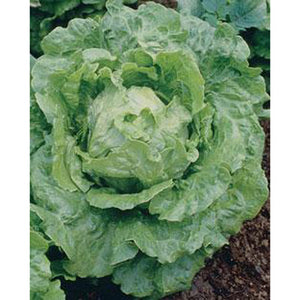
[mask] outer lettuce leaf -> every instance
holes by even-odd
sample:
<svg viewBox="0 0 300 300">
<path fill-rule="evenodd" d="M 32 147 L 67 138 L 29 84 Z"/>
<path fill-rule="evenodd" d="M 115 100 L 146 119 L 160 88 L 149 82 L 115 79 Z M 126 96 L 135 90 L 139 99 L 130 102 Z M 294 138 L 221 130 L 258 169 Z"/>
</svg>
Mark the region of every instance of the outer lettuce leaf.
<svg viewBox="0 0 300 300">
<path fill-rule="evenodd" d="M 204 260 L 205 256 L 200 250 L 191 256 L 184 256 L 176 261 L 175 263 L 162 265 L 158 263 L 152 258 L 141 255 L 117 268 L 113 275 L 113 279 L 116 284 L 121 284 L 122 291 L 126 294 L 134 294 L 136 297 L 146 299 L 160 299 L 162 295 L 166 295 L 189 288 L 193 278 L 200 268 L 204 266 Z"/>
<path fill-rule="evenodd" d="M 214 26 L 220 21 L 229 21 L 230 24 L 238 30 L 244 30 L 253 27 L 262 29 L 265 28 L 269 28 L 269 15 L 268 8 L 269 6 L 266 0 L 233 0 L 229 1 L 225 0 L 178 0 L 178 10 L 184 13 L 188 13 L 206 20 Z"/>
<path fill-rule="evenodd" d="M 205 211 L 208 207 L 226 191 L 231 181 L 231 177 L 229 171 L 224 167 L 214 165 L 207 168 L 201 169 L 201 171 L 190 176 L 187 180 L 180 182 L 180 186 L 161 193 L 152 200 L 149 206 L 149 210 L 151 214 L 159 214 L 159 219 L 163 219 L 171 221 L 181 221 L 185 218 L 199 212 Z"/>
<path fill-rule="evenodd" d="M 31 154 L 35 152 L 44 142 L 44 135 L 47 131 L 49 127 L 42 112 L 36 102 L 34 95 L 31 90 L 30 97 L 30 152 Z"/>
<path fill-rule="evenodd" d="M 35 96 L 33 91 L 31 87 L 30 90 L 30 154 L 34 153 L 40 146 L 44 144 L 44 135 L 48 133 L 49 131 L 49 126 L 47 122 L 43 113 L 36 102 Z M 31 71 L 36 61 L 34 57 L 30 54 L 30 71 Z"/>
<path fill-rule="evenodd" d="M 260 28 L 268 28 L 268 12 L 267 1 L 261 0 L 245 0 L 243 1 L 233 1 L 229 10 L 229 14 L 231 22 L 236 28 L 241 29 L 253 27 Z"/>
<path fill-rule="evenodd" d="M 56 300 L 65 299 L 65 294 L 60 288 L 60 284 L 59 280 L 51 281 L 50 280 L 52 276 L 50 268 L 50 263 L 48 259 L 45 254 L 48 249 L 48 242 L 43 238 L 41 234 L 37 232 L 32 230 L 30 233 L 30 299 L 35 300 Z"/>
<path fill-rule="evenodd" d="M 270 68 L 270 3 L 266 0 L 235 0 L 231 1 L 221 0 L 178 0 L 178 11 L 184 14 L 189 14 L 200 18 L 207 21 L 212 25 L 216 27 L 219 22 L 226 22 L 230 24 L 238 31 L 240 31 L 250 47 L 252 59 L 251 60 L 251 64 L 258 67 L 261 67 L 264 71 L 263 75 L 268 84 L 270 80 L 269 70 Z M 268 85 L 268 92 L 269 90 L 269 84 Z"/>
<path fill-rule="evenodd" d="M 134 10 L 122 5 L 120 1 L 108 1 L 107 13 L 101 20 L 73 19 L 66 28 L 56 28 L 41 42 L 45 55 L 38 59 L 32 71 L 32 84 L 36 101 L 52 128 L 46 142 L 32 155 L 31 176 L 33 199 L 32 211 L 41 219 L 40 229 L 66 254 L 66 259 L 58 263 L 70 276 L 99 277 L 111 275 L 125 293 L 157 300 L 165 295 L 188 287 L 194 275 L 208 257 L 227 242 L 229 236 L 238 232 L 245 220 L 254 218 L 268 196 L 267 182 L 260 166 L 264 144 L 264 134 L 257 118 L 265 114 L 263 105 L 269 98 L 265 89 L 265 84 L 258 68 L 250 68 L 247 60 L 250 54 L 248 46 L 229 24 L 219 24 L 216 28 L 196 17 L 181 14 L 157 4 L 149 3 Z"/>
<path fill-rule="evenodd" d="M 131 209 L 140 204 L 148 202 L 152 199 L 158 194 L 159 194 L 164 190 L 173 186 L 172 179 L 153 186 L 148 189 L 145 189 L 139 193 L 133 194 L 117 194 L 115 190 L 110 190 L 111 194 L 107 193 L 105 188 L 101 189 L 92 189 L 87 195 L 87 200 L 90 204 L 90 205 L 104 209 L 114 207 L 122 210 L 126 210 Z"/>
<path fill-rule="evenodd" d="M 43 38 L 52 30 L 58 26 L 66 26 L 71 19 L 78 18 L 93 18 L 98 19 L 102 17 L 105 12 L 105 4 L 106 0 L 32 0 L 30 2 L 30 53 L 37 57 L 43 54 L 42 49 L 40 45 Z M 123 0 L 124 4 L 132 4 L 136 2 L 136 0 Z"/>
<path fill-rule="evenodd" d="M 61 27 L 58 27 L 47 36 L 41 43 L 44 53 L 50 55 L 72 51 L 80 49 L 99 48 L 103 47 L 101 37 L 99 38 L 99 34 L 98 23 L 92 19 L 74 19 L 70 21 L 67 30 Z"/>
</svg>

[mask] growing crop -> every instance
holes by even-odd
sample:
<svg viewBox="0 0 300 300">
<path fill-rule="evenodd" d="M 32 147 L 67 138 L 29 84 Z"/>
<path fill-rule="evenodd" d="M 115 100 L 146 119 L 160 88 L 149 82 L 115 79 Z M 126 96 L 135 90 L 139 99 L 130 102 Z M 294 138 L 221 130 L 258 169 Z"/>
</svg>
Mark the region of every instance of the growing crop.
<svg viewBox="0 0 300 300">
<path fill-rule="evenodd" d="M 179 11 L 185 14 L 191 14 L 209 22 L 212 26 L 216 26 L 220 22 L 227 22 L 243 36 L 250 47 L 251 53 L 250 59 L 253 66 L 261 67 L 264 70 L 263 75 L 266 80 L 268 89 L 269 91 L 270 71 L 270 0 L 178 0 L 178 11 Z"/>
<path fill-rule="evenodd" d="M 53 29 L 58 26 L 66 26 L 71 19 L 76 18 L 83 18 L 87 17 L 99 19 L 105 12 L 105 4 L 106 0 L 30 0 L 30 52 L 36 57 L 40 56 L 42 52 L 40 45 L 41 40 Z M 123 2 L 127 4 L 132 4 L 136 2 L 136 0 L 124 0 Z"/>
<path fill-rule="evenodd" d="M 32 70 L 31 117 L 33 121 L 31 128 L 31 163 L 32 217 L 35 221 L 34 237 L 39 241 L 32 246 L 46 265 L 44 273 L 40 272 L 34 280 L 44 277 L 47 282 L 43 291 L 37 291 L 42 298 L 54 285 L 58 292 L 56 299 L 64 299 L 57 280 L 49 282 L 59 274 L 68 278 L 112 276 L 112 280 L 127 294 L 146 299 L 159 299 L 166 295 L 188 288 L 194 276 L 214 252 L 228 242 L 228 238 L 239 231 L 243 222 L 256 216 L 268 196 L 267 182 L 261 164 L 264 142 L 264 134 L 257 118 L 268 116 L 262 105 L 269 100 L 260 68 L 250 68 L 247 59 L 251 53 L 248 46 L 232 27 L 226 23 L 213 26 L 197 17 L 185 15 L 151 2 L 141 6 L 136 10 L 124 6 L 118 1 L 109 0 L 106 5 L 107 13 L 100 19 L 72 19 L 66 28 L 58 27 L 45 37 L 41 44 L 44 54 L 35 62 Z M 65 257 L 54 262 L 55 267 L 50 270 L 46 255 L 47 243 L 58 247 Z"/>
</svg>

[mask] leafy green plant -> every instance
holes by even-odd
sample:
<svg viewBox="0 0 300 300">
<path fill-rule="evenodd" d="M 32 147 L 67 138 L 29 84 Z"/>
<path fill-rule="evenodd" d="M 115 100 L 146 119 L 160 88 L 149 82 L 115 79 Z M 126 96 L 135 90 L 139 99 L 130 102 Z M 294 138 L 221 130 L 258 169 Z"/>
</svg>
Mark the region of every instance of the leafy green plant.
<svg viewBox="0 0 300 300">
<path fill-rule="evenodd" d="M 55 262 L 61 269 L 60 275 L 98 278 L 111 275 L 114 282 L 120 285 L 123 292 L 139 298 L 154 299 L 188 288 L 195 274 L 213 253 L 228 242 L 228 238 L 239 231 L 243 222 L 256 216 L 268 195 L 267 183 L 261 164 L 264 142 L 264 134 L 257 118 L 269 115 L 262 106 L 269 99 L 259 68 L 250 68 L 247 59 L 250 54 L 248 46 L 229 24 L 218 24 L 216 28 L 194 16 L 184 15 L 155 3 L 148 3 L 137 10 L 124 6 L 118 1 L 107 1 L 107 12 L 102 19 L 72 19 L 67 28 L 58 27 L 43 39 L 41 46 L 44 53 L 34 64 L 32 72 L 32 104 L 40 109 L 32 110 L 35 123 L 30 134 L 45 137 L 32 149 L 31 173 L 32 213 L 39 218 L 38 229 L 65 254 L 66 258 Z M 47 250 L 44 246 L 41 255 Z"/>
<path fill-rule="evenodd" d="M 239 31 L 254 27 L 262 30 L 269 29 L 269 0 L 178 0 L 178 10 L 182 12 L 191 14 L 207 21 L 212 25 L 216 26 L 219 21 L 224 21 L 229 23 Z"/>
<path fill-rule="evenodd" d="M 269 0 L 178 0 L 178 11 L 179 11 L 185 14 L 191 14 L 209 22 L 212 26 L 217 26 L 218 22 L 226 22 L 230 24 L 239 32 L 241 33 L 250 47 L 251 51 L 251 65 L 261 67 L 264 71 L 264 76 L 268 84 L 268 89 L 269 91 L 270 63 L 270 4 Z"/>
<path fill-rule="evenodd" d="M 106 0 L 30 0 L 30 53 L 36 57 L 40 56 L 42 52 L 40 45 L 41 40 L 53 29 L 58 26 L 66 26 L 71 19 L 76 18 L 84 18 L 86 17 L 101 18 L 105 11 L 105 4 Z M 124 3 L 128 4 L 132 4 L 136 2 L 136 0 L 124 0 Z"/>
</svg>

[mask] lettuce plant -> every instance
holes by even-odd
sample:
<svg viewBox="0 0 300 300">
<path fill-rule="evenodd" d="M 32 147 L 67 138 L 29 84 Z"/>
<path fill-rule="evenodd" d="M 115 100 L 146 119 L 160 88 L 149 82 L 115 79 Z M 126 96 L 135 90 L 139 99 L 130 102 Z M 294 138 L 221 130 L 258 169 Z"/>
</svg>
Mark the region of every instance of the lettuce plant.
<svg viewBox="0 0 300 300">
<path fill-rule="evenodd" d="M 238 30 L 242 31 L 248 28 L 257 28 L 263 30 L 270 29 L 269 18 L 269 0 L 178 0 L 178 10 L 185 13 L 188 13 L 206 20 L 211 24 L 216 26 L 219 21 L 224 21 L 229 23 Z"/>
<path fill-rule="evenodd" d="M 227 22 L 233 26 L 237 31 L 241 33 L 247 42 L 251 50 L 251 64 L 262 68 L 264 72 L 263 74 L 268 84 L 268 88 L 269 90 L 270 53 L 270 0 L 178 0 L 178 11 L 179 11 L 185 14 L 191 14 L 209 22 L 211 25 L 216 26 L 220 22 Z"/>
<path fill-rule="evenodd" d="M 31 133 L 45 136 L 32 149 L 31 176 L 32 214 L 39 219 L 38 229 L 65 254 L 65 258 L 55 262 L 63 271 L 64 276 L 93 277 L 98 278 L 111 275 L 114 282 L 120 285 L 123 292 L 139 298 L 154 299 L 188 288 L 194 276 L 214 252 L 228 242 L 228 238 L 239 231 L 243 222 L 256 216 L 268 196 L 267 182 L 261 164 L 264 142 L 264 134 L 257 118 L 268 115 L 262 106 L 269 99 L 259 69 L 249 67 L 247 60 L 250 52 L 246 43 L 229 24 L 218 24 L 216 28 L 194 16 L 185 15 L 151 2 L 134 10 L 116 1 L 107 1 L 107 12 L 101 20 L 88 19 L 72 19 L 67 28 L 56 27 L 41 43 L 44 54 L 35 62 L 32 72 L 32 114 L 37 112 Z"/>
<path fill-rule="evenodd" d="M 42 52 L 40 45 L 41 40 L 53 29 L 58 26 L 66 26 L 70 20 L 77 17 L 83 18 L 88 17 L 101 18 L 105 11 L 105 4 L 106 0 L 30 0 L 30 53 L 36 57 L 40 56 Z M 123 2 L 127 4 L 132 4 L 136 2 L 136 0 L 124 0 Z"/>
</svg>

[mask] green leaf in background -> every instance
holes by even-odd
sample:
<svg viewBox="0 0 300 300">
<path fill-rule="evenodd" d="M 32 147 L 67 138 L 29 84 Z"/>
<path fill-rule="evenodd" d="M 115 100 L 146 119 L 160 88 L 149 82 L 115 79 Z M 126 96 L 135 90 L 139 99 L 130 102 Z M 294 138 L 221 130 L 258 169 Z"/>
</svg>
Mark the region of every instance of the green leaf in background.
<svg viewBox="0 0 300 300">
<path fill-rule="evenodd" d="M 43 54 L 40 44 L 42 40 L 50 31 L 59 26 L 66 26 L 71 19 L 78 18 L 91 18 L 98 19 L 102 17 L 105 12 L 105 4 L 106 0 L 32 0 L 30 2 L 30 53 L 36 57 L 38 57 Z M 133 4 L 138 0 L 124 0 L 124 4 Z"/>
<path fill-rule="evenodd" d="M 244 30 L 252 27 L 262 29 L 269 29 L 269 11 L 268 7 L 269 5 L 266 0 L 233 0 L 229 1 L 225 0 L 178 0 L 178 10 L 183 13 L 187 13 L 209 21 L 213 15 L 218 21 L 225 21 L 229 23 L 238 30 Z"/>
<path fill-rule="evenodd" d="M 266 0 L 233 0 L 229 1 L 223 0 L 178 0 L 178 5 L 177 10 L 184 14 L 187 14 L 195 16 L 207 21 L 212 25 L 216 27 L 219 22 L 226 22 L 232 25 L 245 39 L 250 47 L 252 60 L 250 64 L 257 67 L 261 67 L 264 72 L 263 75 L 268 83 L 270 79 L 269 71 L 270 67 L 270 3 Z"/>
<path fill-rule="evenodd" d="M 228 11 L 231 23 L 236 28 L 241 30 L 252 27 L 260 28 L 264 28 L 268 17 L 267 4 L 265 0 L 237 0 L 232 2 Z"/>
</svg>

